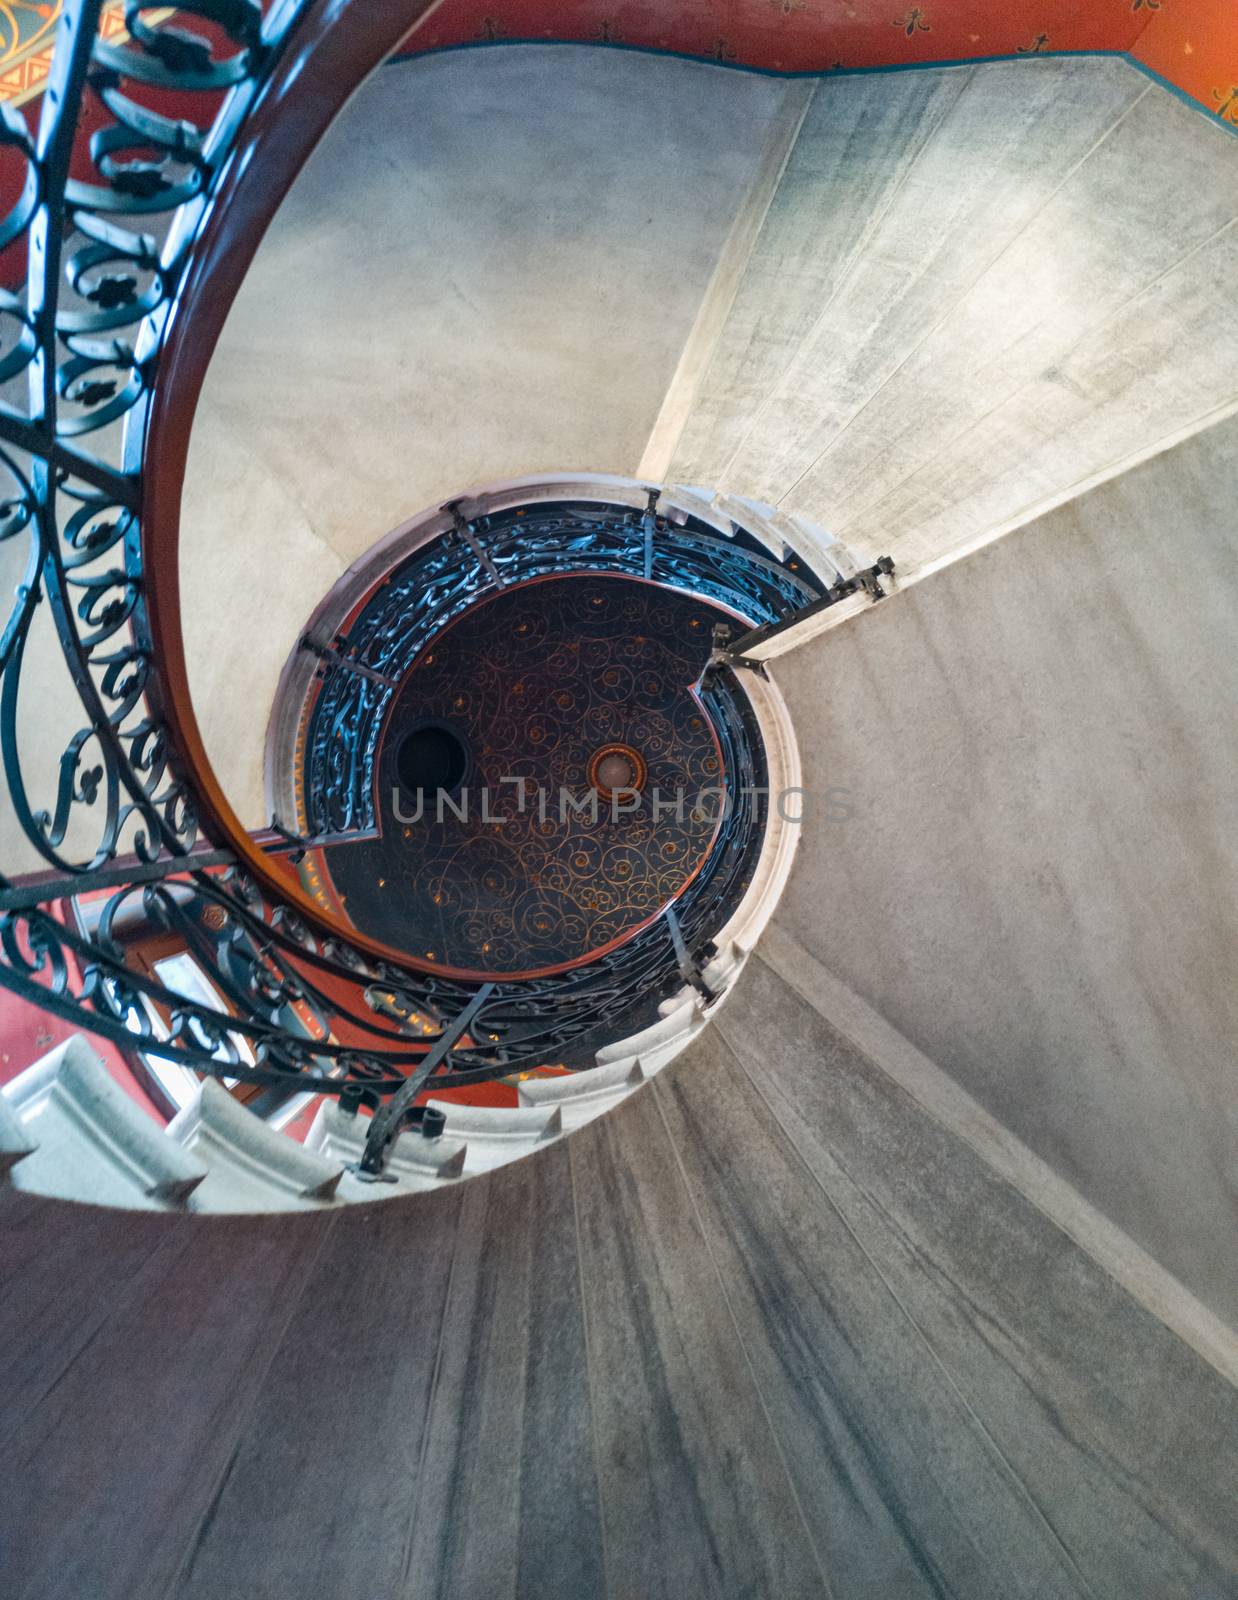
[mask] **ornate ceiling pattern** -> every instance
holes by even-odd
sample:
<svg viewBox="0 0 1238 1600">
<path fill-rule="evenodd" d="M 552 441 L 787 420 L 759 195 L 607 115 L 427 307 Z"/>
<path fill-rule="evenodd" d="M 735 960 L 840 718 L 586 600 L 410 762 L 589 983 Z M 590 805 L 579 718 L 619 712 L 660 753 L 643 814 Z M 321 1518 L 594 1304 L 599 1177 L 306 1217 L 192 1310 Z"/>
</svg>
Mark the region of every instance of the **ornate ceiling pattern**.
<svg viewBox="0 0 1238 1600">
<path fill-rule="evenodd" d="M 62 0 L 0 0 L 0 101 L 19 105 L 43 92 L 50 70 L 56 26 L 62 9 Z M 115 0 L 105 10 L 100 22 L 100 37 L 119 38 L 125 33 L 124 0 Z"/>
<path fill-rule="evenodd" d="M 472 608 L 440 634 L 404 678 L 385 719 L 375 778 L 381 838 L 326 849 L 322 857 L 346 918 L 359 930 L 434 966 L 491 973 L 546 970 L 586 960 L 634 935 L 682 892 L 704 861 L 716 833 L 722 767 L 715 729 L 692 687 L 708 659 L 712 627 L 724 614 L 683 595 L 620 577 L 569 577 L 524 584 Z M 468 753 L 462 786 L 442 806 L 401 786 L 400 751 L 409 731 L 428 726 L 452 731 Z M 643 782 L 639 799 L 599 800 L 594 818 L 590 769 L 611 745 L 632 750 Z M 654 795 L 666 802 L 654 823 Z"/>
</svg>

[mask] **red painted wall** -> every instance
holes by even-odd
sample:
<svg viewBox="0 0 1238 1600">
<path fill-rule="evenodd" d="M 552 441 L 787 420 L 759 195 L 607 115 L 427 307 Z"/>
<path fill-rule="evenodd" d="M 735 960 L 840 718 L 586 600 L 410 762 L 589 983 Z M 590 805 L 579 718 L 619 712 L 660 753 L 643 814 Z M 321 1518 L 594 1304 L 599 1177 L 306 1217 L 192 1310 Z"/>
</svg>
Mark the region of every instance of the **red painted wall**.
<svg viewBox="0 0 1238 1600">
<path fill-rule="evenodd" d="M 638 46 L 777 71 L 819 72 L 919 65 L 1043 52 L 1125 52 L 1228 124 L 1238 127 L 1238 0 L 926 0 L 911 6 L 900 0 L 854 0 L 825 4 L 820 0 L 540 0 L 446 0 L 405 42 L 404 53 L 507 40 L 553 39 Z"/>
<path fill-rule="evenodd" d="M 80 1027 L 26 1001 L 7 989 L 0 987 L 0 1084 L 8 1082 L 75 1033 L 83 1032 Z M 105 1037 L 86 1033 L 88 1041 L 109 1072 L 131 1098 L 156 1121 L 164 1123 L 166 1118 L 146 1093 L 130 1068 L 123 1053 Z"/>
<path fill-rule="evenodd" d="M 490 40 L 550 38 L 635 45 L 783 71 L 807 71 L 917 64 L 1049 50 L 1129 51 L 1147 22 L 1146 0 L 1026 0 L 854 0 L 825 4 L 820 0 L 552 0 L 446 0 L 406 41 L 409 52 Z"/>
<path fill-rule="evenodd" d="M 1138 40 L 1133 53 L 1138 62 L 1188 94 L 1229 126 L 1238 127 L 1238 0 L 1161 0 Z"/>
<path fill-rule="evenodd" d="M 900 67 L 1044 52 L 1123 52 L 1182 91 L 1227 125 L 1238 127 L 1238 0 L 923 0 L 919 5 L 897 0 L 683 0 L 447 0 L 405 40 L 404 56 L 467 45 L 543 39 L 642 47 L 780 72 L 815 72 Z M 0 61 L 0 97 L 21 105 L 21 114 L 34 126 L 51 52 L 40 49 L 5 72 Z M 19 195 L 24 166 L 11 150 L 0 149 L 0 216 Z M 137 91 L 140 100 L 167 114 L 202 118 L 206 96 L 187 97 L 182 105 L 171 95 Z M 85 138 L 105 117 L 93 99 L 86 109 L 74 169 L 77 176 L 90 177 Z M 0 255 L 0 283 L 15 287 L 24 274 L 24 239 Z M 104 13 L 109 30 L 120 33 L 124 15 L 118 8 Z"/>
</svg>

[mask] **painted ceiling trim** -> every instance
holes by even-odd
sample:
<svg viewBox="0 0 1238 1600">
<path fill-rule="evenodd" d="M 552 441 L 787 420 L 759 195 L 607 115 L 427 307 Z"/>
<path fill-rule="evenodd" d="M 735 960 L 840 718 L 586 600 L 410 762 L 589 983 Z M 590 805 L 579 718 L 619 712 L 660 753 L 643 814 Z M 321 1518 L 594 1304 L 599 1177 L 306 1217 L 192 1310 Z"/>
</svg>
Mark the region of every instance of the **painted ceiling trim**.
<svg viewBox="0 0 1238 1600">
<path fill-rule="evenodd" d="M 1238 133 L 1238 0 L 998 0 L 927 0 L 908 6 L 901 0 L 643 0 L 445 0 L 405 40 L 399 59 L 443 50 L 496 44 L 587 43 L 653 51 L 766 72 L 811 75 L 951 65 L 1032 55 L 1117 54 Z M 42 95 L 49 74 L 55 28 L 64 0 L 0 0 L 0 99 L 18 107 Z M 111 0 L 101 24 L 107 37 L 124 34 L 124 0 Z"/>
<path fill-rule="evenodd" d="M 0 0 L 0 100 L 18 107 L 43 93 L 50 71 L 57 23 L 62 9 L 62 0 Z M 116 39 L 125 35 L 124 0 L 110 0 L 100 19 L 100 36 L 106 39 Z"/>
<path fill-rule="evenodd" d="M 696 60 L 787 75 L 814 75 L 944 66 L 1033 55 L 1117 54 L 1234 131 L 1238 131 L 1238 0 L 946 0 L 907 5 L 901 0 L 705 0 L 490 0 L 444 0 L 407 38 L 398 58 L 464 47 L 555 42 L 587 43 L 677 55 Z"/>
</svg>

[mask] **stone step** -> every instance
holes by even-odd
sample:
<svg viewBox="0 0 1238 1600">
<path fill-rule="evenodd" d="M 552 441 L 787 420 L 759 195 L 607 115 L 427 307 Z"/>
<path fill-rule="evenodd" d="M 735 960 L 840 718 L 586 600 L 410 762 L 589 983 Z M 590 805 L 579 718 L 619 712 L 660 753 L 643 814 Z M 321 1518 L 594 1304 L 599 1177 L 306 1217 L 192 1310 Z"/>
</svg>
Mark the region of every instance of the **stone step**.
<svg viewBox="0 0 1238 1600">
<path fill-rule="evenodd" d="M 837 578 L 853 574 L 860 566 L 854 555 L 832 533 L 806 516 L 788 513 L 775 506 L 746 496 L 671 483 L 667 488 L 668 498 L 691 509 L 708 518 L 725 518 L 765 543 L 774 559 L 782 560 L 786 549 L 797 555 L 828 583 Z"/>
<path fill-rule="evenodd" d="M 7 1139 L 0 1129 L 0 1146 L 7 1146 L 15 1162 L 10 1179 L 15 1187 L 49 1196 L 132 1209 L 179 1209 L 207 1176 L 207 1167 L 151 1120 L 110 1075 L 82 1035 L 75 1035 L 6 1084 L 2 1092 L 9 1113 Z M 13 1118 L 31 1147 L 27 1154 L 12 1154 Z"/>
<path fill-rule="evenodd" d="M 414 1130 L 401 1135 L 387 1158 L 384 1178 L 396 1180 L 373 1182 L 359 1178 L 355 1173 L 346 1171 L 337 1191 L 339 1200 L 368 1202 L 388 1198 L 395 1194 L 433 1189 L 460 1179 L 465 1169 L 465 1146 L 463 1140 L 444 1136 L 428 1140 Z M 349 1167 L 358 1163 L 363 1152 L 370 1119 L 343 1113 L 335 1099 L 323 1099 L 306 1139 L 305 1148 Z"/>
<path fill-rule="evenodd" d="M 169 1126 L 168 1134 L 207 1166 L 207 1176 L 194 1193 L 190 1205 L 195 1212 L 236 1213 L 313 1209 L 333 1202 L 343 1173 L 343 1162 L 327 1154 L 310 1149 L 279 1132 L 247 1109 L 215 1079 L 206 1079 L 195 1102 L 181 1111 Z"/>
<path fill-rule="evenodd" d="M 744 953 L 734 940 L 724 940 L 719 946 L 716 955 L 702 968 L 702 974 L 706 982 L 716 993 L 720 993 L 733 981 L 742 963 Z"/>
<path fill-rule="evenodd" d="M 564 1128 L 559 1106 L 485 1107 L 430 1100 L 428 1104 L 442 1111 L 446 1118 L 446 1135 L 463 1140 L 466 1146 L 464 1172 L 466 1176 L 490 1170 L 531 1152 L 560 1135 Z"/>
<path fill-rule="evenodd" d="M 34 1153 L 36 1146 L 27 1133 L 8 1098 L 0 1094 L 0 1178 L 6 1175 L 15 1164 Z"/>
<path fill-rule="evenodd" d="M 562 1130 L 568 1132 L 593 1120 L 625 1099 L 646 1081 L 648 1075 L 639 1059 L 624 1058 L 610 1063 L 561 1077 L 526 1080 L 519 1085 L 519 1099 L 522 1107 L 535 1107 L 544 1110 L 557 1108 L 560 1114 Z"/>
<path fill-rule="evenodd" d="M 686 989 L 663 1003 L 659 1008 L 662 1013 L 658 1021 L 637 1033 L 598 1050 L 596 1058 L 600 1067 L 622 1061 L 630 1065 L 639 1058 L 647 1074 L 660 1069 L 705 1025 L 705 1010 L 700 998 L 694 990 Z"/>
</svg>

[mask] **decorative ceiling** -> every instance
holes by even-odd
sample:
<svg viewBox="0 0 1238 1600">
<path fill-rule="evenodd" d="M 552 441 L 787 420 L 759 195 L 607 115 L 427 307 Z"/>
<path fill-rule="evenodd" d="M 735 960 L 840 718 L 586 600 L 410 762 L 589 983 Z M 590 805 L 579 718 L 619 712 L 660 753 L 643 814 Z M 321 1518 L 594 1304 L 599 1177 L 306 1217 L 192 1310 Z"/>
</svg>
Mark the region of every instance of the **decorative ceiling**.
<svg viewBox="0 0 1238 1600">
<path fill-rule="evenodd" d="M 382 837 L 323 850 L 325 872 L 310 884 L 357 929 L 434 967 L 494 974 L 542 971 L 578 964 L 628 940 L 682 893 L 705 859 L 716 834 L 722 759 L 711 720 L 692 688 L 708 658 L 713 624 L 725 615 L 695 599 L 636 580 L 581 576 L 541 580 L 509 590 L 471 609 L 441 633 L 405 676 L 387 714 L 376 769 L 376 806 Z M 412 792 L 400 755 L 419 730 L 447 731 L 467 753 L 447 804 Z M 630 785 L 640 793 L 607 799 L 607 784 Z M 654 824 L 653 803 L 664 804 Z"/>
<path fill-rule="evenodd" d="M 42 93 L 49 74 L 56 27 L 62 8 L 61 0 L 0 0 L 0 101 L 20 105 Z M 123 0 L 113 0 L 105 7 L 100 32 L 107 38 L 120 37 L 124 32 Z"/>
</svg>

